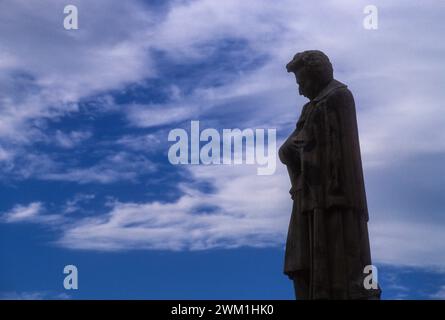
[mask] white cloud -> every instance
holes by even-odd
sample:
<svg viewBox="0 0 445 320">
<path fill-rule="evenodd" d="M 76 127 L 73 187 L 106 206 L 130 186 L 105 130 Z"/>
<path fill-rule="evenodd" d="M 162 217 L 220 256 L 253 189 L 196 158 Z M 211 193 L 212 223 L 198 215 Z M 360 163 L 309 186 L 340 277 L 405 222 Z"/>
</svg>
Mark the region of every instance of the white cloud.
<svg viewBox="0 0 445 320">
<path fill-rule="evenodd" d="M 2 27 L 4 41 L 2 59 L 3 73 L 0 78 L 4 95 L 0 137 L 25 141 L 34 139 L 39 130 L 26 130 L 35 119 L 55 118 L 77 111 L 76 101 L 92 94 L 118 88 L 157 74 L 148 50 L 153 49 L 167 52 L 170 58 L 179 61 L 206 59 L 218 48 L 218 42 L 227 39 L 241 39 L 246 41 L 247 56 L 266 56 L 265 64 L 251 71 L 243 72 L 218 87 L 209 86 L 195 87 L 191 97 L 174 98 L 165 105 L 134 106 L 128 109 L 128 117 L 131 123 L 139 127 L 166 125 L 198 115 L 203 111 L 229 102 L 233 109 L 240 108 L 248 110 L 256 106 L 257 113 L 251 124 L 271 123 L 282 126 L 294 121 L 297 115 L 292 105 L 297 101 L 302 104 L 303 100 L 295 97 L 295 86 L 292 79 L 284 71 L 285 62 L 297 51 L 310 48 L 318 48 L 326 51 L 332 59 L 340 80 L 345 80 L 353 90 L 357 101 L 365 165 L 380 164 L 418 152 L 443 152 L 445 138 L 434 129 L 445 121 L 436 102 L 442 99 L 438 84 L 444 81 L 442 73 L 438 72 L 441 56 L 433 52 L 443 52 L 444 48 L 434 40 L 434 32 L 426 31 L 423 22 L 433 9 L 423 8 L 421 14 L 409 19 L 416 11 L 411 2 L 404 3 L 403 8 L 394 4 L 376 3 L 389 19 L 381 21 L 381 28 L 375 32 L 362 29 L 364 1 L 326 1 L 315 3 L 284 1 L 279 4 L 268 1 L 200 1 L 173 2 L 166 15 L 155 15 L 137 1 L 121 3 L 75 1 L 80 9 L 82 24 L 77 32 L 67 32 L 62 28 L 60 12 L 63 5 L 54 0 L 46 0 L 46 7 L 20 1 L 11 2 L 8 9 L 1 12 L 9 17 L 30 16 L 26 21 L 15 21 L 15 29 L 11 30 L 6 24 Z M 411 30 L 409 42 L 395 39 L 405 27 Z M 411 82 L 420 73 L 429 81 Z M 419 51 L 411 43 L 421 41 L 423 50 Z M 21 93 L 17 91 L 18 85 L 29 89 Z M 17 77 L 19 71 L 29 76 Z M 33 47 L 34 55 L 29 54 L 29 47 Z M 418 59 L 427 54 L 429 59 Z M 37 35 L 28 39 L 29 34 Z"/>
<path fill-rule="evenodd" d="M 283 28 L 290 20 L 298 5 L 293 1 L 283 1 L 278 4 L 262 0 L 257 1 L 253 0 L 241 1 L 230 0 L 222 2 L 207 0 L 180 2 L 172 6 L 165 19 L 156 27 L 154 36 L 156 47 L 167 51 L 173 58 L 180 60 L 186 57 L 190 59 L 205 58 L 207 54 L 211 53 L 213 48 L 210 44 L 214 44 L 227 38 L 247 39 L 250 45 L 260 45 L 264 47 L 276 42 L 276 38 L 282 37 Z"/>
<path fill-rule="evenodd" d="M 400 265 L 416 267 L 431 267 L 441 271 L 445 271 L 445 244 L 443 240 L 443 234 L 444 226 L 440 223 L 422 222 L 421 219 L 411 220 L 405 219 L 405 221 L 393 219 L 391 215 L 387 215 L 383 212 L 377 212 L 371 217 L 370 226 L 370 234 L 372 251 L 372 255 L 375 261 L 381 263 L 395 265 Z"/>
<path fill-rule="evenodd" d="M 256 169 L 252 166 L 208 166 L 204 167 L 191 167 L 187 169 L 193 177 L 193 182 L 181 185 L 183 195 L 174 202 L 123 203 L 115 202 L 108 214 L 83 220 L 73 225 L 66 226 L 63 236 L 58 243 L 69 248 L 96 250 L 123 250 L 137 248 L 175 250 L 198 250 L 216 248 L 230 248 L 242 246 L 250 246 L 259 247 L 283 244 L 290 211 L 291 200 L 286 191 L 288 188 L 287 181 L 283 175 L 267 176 L 256 176 Z M 215 190 L 213 194 L 197 190 L 196 183 L 210 183 Z"/>
<path fill-rule="evenodd" d="M 444 7 L 440 6 L 418 8 L 413 1 L 398 3 L 376 2 L 383 17 L 378 31 L 365 30 L 362 26 L 366 1 L 329 1 L 305 3 L 296 1 L 285 1 L 278 4 L 268 1 L 230 1 L 219 2 L 203 0 L 189 2 L 172 7 L 165 19 L 156 28 L 157 46 L 178 59 L 204 59 L 212 54 L 211 48 L 218 49 L 217 42 L 228 38 L 245 39 L 250 56 L 268 56 L 264 64 L 250 71 L 243 72 L 221 85 L 196 87 L 187 103 L 193 102 L 197 107 L 194 113 L 226 104 L 230 104 L 230 110 L 255 108 L 255 118 L 250 121 L 252 125 L 267 123 L 283 125 L 296 121 L 297 115 L 293 106 L 297 102 L 301 106 L 304 99 L 297 98 L 294 81 L 284 70 L 284 65 L 296 51 L 315 48 L 323 50 L 331 57 L 338 78 L 349 85 L 356 98 L 365 165 L 384 165 L 409 158 L 412 154 L 445 152 L 445 138 L 439 129 L 445 122 L 445 115 L 440 109 L 440 103 L 444 98 L 440 85 L 445 81 L 441 58 L 445 52 L 445 46 L 436 41 L 440 36 L 439 28 L 427 28 L 429 17 L 434 18 Z M 174 112 L 171 121 L 176 121 Z M 179 100 L 176 109 L 182 104 Z"/>
<path fill-rule="evenodd" d="M 38 202 L 33 202 L 27 205 L 17 205 L 8 212 L 1 214 L 4 221 L 9 223 L 18 222 L 32 221 L 36 219 L 43 210 L 42 203 Z"/>
<path fill-rule="evenodd" d="M 63 209 L 63 213 L 71 213 L 79 211 L 82 209 L 80 205 L 80 204 L 89 202 L 95 198 L 95 194 L 77 194 L 71 199 L 67 200 L 65 204 L 65 208 Z"/>
<path fill-rule="evenodd" d="M 111 207 L 108 213 L 70 221 L 64 220 L 59 226 L 63 235 L 58 241 L 59 245 L 74 249 L 108 251 L 137 249 L 172 250 L 200 250 L 216 248 L 235 248 L 241 246 L 263 247 L 284 245 L 291 209 L 291 200 L 287 191 L 289 187 L 288 178 L 283 166 L 279 166 L 276 174 L 272 176 L 256 176 L 256 166 L 239 165 L 221 165 L 219 166 L 188 166 L 184 167 L 191 180 L 180 185 L 182 194 L 177 200 L 170 202 L 122 202 L 116 201 L 106 204 Z M 369 224 L 373 261 L 377 263 L 402 266 L 429 268 L 442 271 L 445 264 L 445 249 L 442 224 L 423 221 L 421 214 L 417 220 L 409 219 L 399 220 L 402 216 L 380 211 L 370 212 L 371 219 Z M 3 217 L 9 217 L 9 222 L 33 221 L 47 224 L 49 221 L 35 219 L 42 206 L 41 204 L 31 204 L 27 206 L 17 206 Z M 67 213 L 79 209 L 78 202 L 91 200 L 92 195 L 80 195 L 67 203 Z M 210 191 L 206 192 L 198 187 L 208 183 Z"/>
<path fill-rule="evenodd" d="M 19 292 L 21 293 L 15 292 L 6 292 L 8 293 L 3 293 L 0 297 L 1 300 L 43 300 L 45 295 L 43 294 L 45 293 L 37 292 Z"/>
<path fill-rule="evenodd" d="M 173 202 L 122 203 L 118 202 L 111 204 L 112 208 L 107 214 L 82 220 L 75 224 L 65 226 L 63 237 L 59 240 L 60 245 L 75 249 L 100 250 L 156 249 L 173 250 L 196 250 L 245 246 L 262 247 L 284 245 L 291 209 L 291 199 L 287 192 L 289 185 L 287 174 L 280 165 L 275 176 L 257 176 L 254 166 L 222 166 L 189 166 L 184 169 L 191 174 L 192 182 L 180 185 L 183 195 Z M 432 268 L 443 272 L 445 264 L 445 245 L 443 241 L 443 226 L 439 223 L 426 222 L 421 220 L 399 220 L 397 215 L 393 215 L 380 211 L 370 212 L 370 221 L 369 226 L 373 260 L 376 263 L 413 267 Z M 208 193 L 199 190 L 196 186 L 208 182 L 212 191 Z"/>
<path fill-rule="evenodd" d="M 4 223 L 33 223 L 53 225 L 54 226 L 63 222 L 63 217 L 58 214 L 43 214 L 45 210 L 44 205 L 40 202 L 32 202 L 27 205 L 18 205 L 14 206 L 11 210 L 0 214 L 0 221 Z"/>
<path fill-rule="evenodd" d="M 67 149 L 75 147 L 79 144 L 85 140 L 86 140 L 91 137 L 92 133 L 87 131 L 72 131 L 68 133 L 65 133 L 59 130 L 57 130 L 55 136 L 55 140 L 58 145 L 63 148 L 67 148 Z"/>
<path fill-rule="evenodd" d="M 35 201 L 37 202 L 32 202 L 26 205 L 22 205 L 20 204 L 16 205 L 10 210 L 6 212 L 0 213 L 0 222 L 5 223 L 28 223 L 43 224 L 48 225 L 53 227 L 57 227 L 66 222 L 62 214 L 50 214 L 46 212 L 47 210 L 42 202 Z"/>
<path fill-rule="evenodd" d="M 43 180 L 64 181 L 69 181 L 82 184 L 89 183 L 97 183 L 106 184 L 124 180 L 135 181 L 140 176 L 154 171 L 156 166 L 153 162 L 143 155 L 137 155 L 122 151 L 109 155 L 97 163 L 92 166 L 86 167 L 75 167 L 59 169 L 54 167 L 46 171 L 37 171 L 33 173 L 35 177 Z"/>
<path fill-rule="evenodd" d="M 125 135 L 120 138 L 116 141 L 116 144 L 124 147 L 130 150 L 137 151 L 149 152 L 153 152 L 157 150 L 161 147 L 161 141 L 159 137 L 161 135 L 149 134 L 143 135 Z M 167 133 L 164 134 L 167 135 Z"/>
<path fill-rule="evenodd" d="M 137 127 L 147 128 L 157 126 L 172 124 L 189 118 L 196 114 L 197 108 L 194 106 L 187 106 L 182 102 L 177 104 L 179 106 L 163 105 L 137 105 L 129 106 L 127 116 L 131 124 Z"/>
<path fill-rule="evenodd" d="M 0 300 L 50 300 L 48 299 L 55 300 L 63 300 L 70 299 L 69 295 L 65 293 L 56 294 L 48 292 L 40 292 L 36 291 L 28 292 L 19 292 L 14 291 L 10 292 L 0 292 Z"/>
<path fill-rule="evenodd" d="M 0 161 L 5 161 L 10 159 L 12 155 L 11 155 L 10 151 L 5 150 L 5 149 L 0 146 Z"/>
<path fill-rule="evenodd" d="M 0 46 L 0 99 L 2 106 L 0 113 L 2 120 L 0 127 L 0 140 L 33 141 L 32 133 L 28 130 L 36 120 L 56 118 L 77 110 L 75 105 L 79 100 L 95 94 L 118 88 L 153 75 L 154 71 L 148 56 L 146 34 L 150 27 L 158 18 L 151 13 L 147 7 L 137 1 L 113 2 L 100 0 L 95 2 L 80 0 L 76 0 L 70 3 L 78 6 L 80 23 L 79 30 L 66 31 L 63 27 L 63 9 L 66 4 L 53 0 L 45 0 L 38 3 L 20 0 L 16 1 L 4 0 L 0 6 L 0 35 L 2 39 Z"/>
<path fill-rule="evenodd" d="M 63 116 L 78 109 L 75 102 L 92 94 L 118 88 L 157 74 L 149 49 L 161 50 L 177 61 L 205 59 L 217 49 L 219 41 L 227 39 L 241 39 L 246 41 L 248 55 L 268 57 L 264 66 L 241 74 L 218 88 L 212 86 L 196 87 L 191 98 L 177 99 L 164 105 L 151 105 L 129 108 L 128 117 L 133 125 L 140 127 L 165 125 L 186 119 L 230 100 L 233 107 L 259 104 L 254 122 L 261 123 L 289 124 L 296 115 L 292 106 L 295 102 L 295 86 L 291 78 L 284 72 L 284 65 L 296 51 L 311 48 L 318 48 L 327 52 L 333 60 L 339 77 L 351 86 L 358 102 L 360 126 L 364 159 L 367 164 L 384 164 L 389 160 L 407 156 L 416 152 L 443 152 L 445 138 L 433 128 L 442 126 L 444 119 L 436 102 L 442 99 L 439 83 L 444 82 L 443 73 L 439 72 L 440 61 L 444 47 L 437 42 L 433 31 L 425 29 L 425 17 L 434 16 L 434 8 L 422 8 L 422 15 L 418 15 L 414 2 L 404 2 L 403 7 L 394 3 L 376 3 L 387 19 L 381 21 L 380 29 L 374 32 L 362 29 L 364 1 L 327 1 L 312 3 L 284 1 L 278 4 L 268 1 L 238 1 L 230 0 L 222 2 L 203 0 L 172 3 L 166 15 L 156 16 L 138 1 L 127 1 L 123 3 L 104 1 L 74 1 L 80 7 L 81 25 L 77 32 L 67 32 L 62 28 L 61 3 L 53 0 L 45 0 L 45 6 L 22 1 L 6 2 L 8 9 L 1 12 L 9 17 L 30 17 L 16 22 L 12 31 L 7 18 L 3 19 L 3 52 L 0 59 L 3 70 L 0 80 L 4 95 L 0 137 L 17 140 L 35 138 L 36 130 L 26 130 L 30 121 Z M 402 39 L 401 30 L 410 29 L 409 39 Z M 428 81 L 410 81 L 420 74 Z M 421 43 L 422 51 L 413 46 L 412 42 Z M 20 85 L 29 89 L 25 92 L 17 92 Z M 29 76 L 17 77 L 19 71 Z M 235 98 L 250 97 L 241 101 Z M 33 54 L 28 54 L 31 46 Z"/>
<path fill-rule="evenodd" d="M 107 214 L 79 221 L 73 225 L 66 225 L 59 244 L 68 248 L 91 250 L 122 250 L 137 249 L 192 250 L 246 246 L 261 247 L 284 245 L 291 208 L 291 200 L 287 191 L 289 187 L 287 174 L 280 165 L 275 176 L 256 176 L 254 166 L 220 166 L 189 166 L 184 169 L 191 174 L 192 182 L 180 185 L 183 195 L 174 202 L 118 203 L 111 204 L 112 208 Z M 371 217 L 369 226 L 373 260 L 376 263 L 404 266 L 431 268 L 441 271 L 445 263 L 445 246 L 443 240 L 443 226 L 418 220 L 396 220 L 397 216 L 378 211 L 370 213 Z M 198 190 L 197 185 L 209 182 L 212 192 L 208 193 Z"/>
<path fill-rule="evenodd" d="M 14 153 L 3 165 L 0 169 L 3 174 L 9 176 L 17 180 L 21 180 L 38 177 L 41 173 L 51 172 L 57 169 L 58 165 L 49 155 L 42 153 L 36 153 L 28 152 L 22 149 L 14 149 Z"/>
</svg>

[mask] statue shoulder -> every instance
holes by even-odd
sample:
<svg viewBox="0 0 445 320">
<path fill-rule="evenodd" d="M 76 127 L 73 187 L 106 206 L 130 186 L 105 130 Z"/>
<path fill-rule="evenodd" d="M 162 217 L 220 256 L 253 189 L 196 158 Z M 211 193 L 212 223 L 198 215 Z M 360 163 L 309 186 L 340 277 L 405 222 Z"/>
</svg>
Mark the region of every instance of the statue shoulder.
<svg viewBox="0 0 445 320">
<path fill-rule="evenodd" d="M 348 88 L 347 86 L 342 86 L 336 88 L 329 93 L 326 97 L 325 101 L 328 108 L 350 107 L 354 107 L 354 98 L 352 93 Z"/>
</svg>

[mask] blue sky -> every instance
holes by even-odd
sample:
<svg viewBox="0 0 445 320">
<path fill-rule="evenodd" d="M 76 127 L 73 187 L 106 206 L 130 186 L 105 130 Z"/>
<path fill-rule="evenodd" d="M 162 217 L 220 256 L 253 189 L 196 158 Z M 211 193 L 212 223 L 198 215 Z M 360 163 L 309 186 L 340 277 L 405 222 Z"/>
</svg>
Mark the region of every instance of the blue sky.
<svg viewBox="0 0 445 320">
<path fill-rule="evenodd" d="M 369 229 L 374 263 L 379 267 L 379 279 L 386 299 L 445 299 L 444 173 L 445 147 L 443 103 L 444 66 L 443 21 L 445 3 L 434 1 L 373 1 L 379 10 L 379 30 L 365 30 L 362 25 L 366 1 L 208 1 L 107 1 L 5 0 L 0 3 L 0 207 L 0 298 L 33 299 L 97 298 L 133 299 L 293 299 L 292 283 L 282 274 L 283 252 L 290 211 L 289 184 L 286 171 L 279 163 L 273 176 L 256 176 L 256 166 L 173 166 L 167 160 L 169 130 L 176 128 L 189 128 L 191 120 L 199 120 L 202 128 L 276 128 L 278 144 L 291 132 L 305 99 L 297 95 L 294 80 L 283 67 L 298 50 L 321 49 L 332 59 L 336 79 L 346 83 L 355 95 L 370 217 Z M 63 289 L 63 266 L 74 263 L 79 269 L 79 290 Z M 63 29 L 63 6 L 73 4 L 79 8 L 79 30 Z"/>
</svg>

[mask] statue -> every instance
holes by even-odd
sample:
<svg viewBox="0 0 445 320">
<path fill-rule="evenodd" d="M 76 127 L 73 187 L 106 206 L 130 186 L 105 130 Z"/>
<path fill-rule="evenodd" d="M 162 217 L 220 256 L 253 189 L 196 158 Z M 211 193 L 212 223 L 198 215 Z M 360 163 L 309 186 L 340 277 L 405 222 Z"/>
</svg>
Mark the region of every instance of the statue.
<svg viewBox="0 0 445 320">
<path fill-rule="evenodd" d="M 377 286 L 365 288 L 364 282 L 367 275 L 364 271 L 365 267 L 371 264 L 371 260 L 367 225 L 368 215 L 354 100 L 346 85 L 334 79 L 332 66 L 327 56 L 322 51 L 312 50 L 296 54 L 286 67 L 288 72 L 294 72 L 300 93 L 311 100 L 304 105 L 295 129 L 279 150 L 280 161 L 287 166 L 291 184 L 290 194 L 293 204 L 286 245 L 284 267 L 284 273 L 293 281 L 296 299 L 379 299 L 381 291 Z"/>
</svg>

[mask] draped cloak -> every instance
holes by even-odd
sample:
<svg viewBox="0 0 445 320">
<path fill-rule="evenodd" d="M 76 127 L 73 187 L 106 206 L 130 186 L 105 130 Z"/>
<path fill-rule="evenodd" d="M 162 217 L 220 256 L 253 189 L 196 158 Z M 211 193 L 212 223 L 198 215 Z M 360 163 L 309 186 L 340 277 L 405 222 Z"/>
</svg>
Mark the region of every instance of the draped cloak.
<svg viewBox="0 0 445 320">
<path fill-rule="evenodd" d="M 289 226 L 285 252 L 284 273 L 291 278 L 297 271 L 306 271 L 309 276 L 308 299 L 363 299 L 380 295 L 380 289 L 365 289 L 363 283 L 365 275 L 364 271 L 365 265 L 371 265 L 371 260 L 367 225 L 368 214 L 358 134 L 355 106 L 353 97 L 347 86 L 336 80 L 332 80 L 314 99 L 304 105 L 295 129 L 279 150 L 279 158 L 287 167 L 292 186 L 290 193 L 293 200 L 293 206 Z"/>
</svg>

